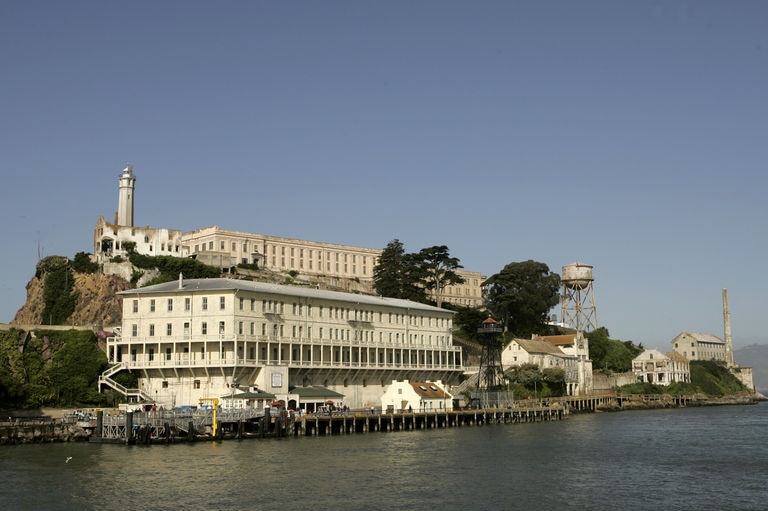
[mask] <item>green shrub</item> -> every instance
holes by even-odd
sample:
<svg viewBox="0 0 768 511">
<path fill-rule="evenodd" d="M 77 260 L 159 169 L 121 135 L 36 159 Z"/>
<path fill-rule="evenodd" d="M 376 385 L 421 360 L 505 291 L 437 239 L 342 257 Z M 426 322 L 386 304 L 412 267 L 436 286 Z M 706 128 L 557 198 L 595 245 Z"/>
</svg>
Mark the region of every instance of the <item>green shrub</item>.
<svg viewBox="0 0 768 511">
<path fill-rule="evenodd" d="M 99 264 L 91 261 L 89 254 L 82 252 L 78 252 L 75 256 L 71 266 L 74 271 L 79 273 L 90 274 L 96 273 L 99 269 Z"/>
</svg>

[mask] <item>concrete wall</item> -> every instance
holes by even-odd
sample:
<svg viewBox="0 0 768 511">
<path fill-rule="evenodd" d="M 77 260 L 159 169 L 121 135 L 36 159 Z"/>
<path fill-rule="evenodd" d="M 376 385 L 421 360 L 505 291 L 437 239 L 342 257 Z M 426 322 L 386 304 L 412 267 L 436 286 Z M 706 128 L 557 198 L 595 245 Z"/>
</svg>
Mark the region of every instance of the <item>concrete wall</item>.
<svg viewBox="0 0 768 511">
<path fill-rule="evenodd" d="M 621 373 L 617 373 L 609 375 L 597 371 L 593 373 L 593 392 L 598 394 L 604 392 L 611 391 L 616 387 L 636 383 L 638 380 L 636 375 L 631 372 Z"/>
</svg>

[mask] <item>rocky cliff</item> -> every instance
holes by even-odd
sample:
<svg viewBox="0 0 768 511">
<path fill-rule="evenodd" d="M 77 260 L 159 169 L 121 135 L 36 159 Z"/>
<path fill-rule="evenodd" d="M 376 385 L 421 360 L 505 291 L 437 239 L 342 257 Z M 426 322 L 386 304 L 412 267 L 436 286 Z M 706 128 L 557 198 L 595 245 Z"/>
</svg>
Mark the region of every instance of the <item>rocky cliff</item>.
<svg viewBox="0 0 768 511">
<path fill-rule="evenodd" d="M 136 269 L 129 262 L 104 264 L 99 272 L 91 273 L 73 272 L 74 281 L 73 293 L 78 297 L 73 314 L 62 324 L 88 327 L 98 330 L 105 329 L 122 324 L 122 304 L 117 292 L 133 288 L 129 280 Z M 331 278 L 320 276 L 308 276 L 263 270 L 256 271 L 240 270 L 237 278 L 289 285 L 307 286 L 330 290 L 367 294 L 374 294 L 372 284 L 351 279 Z M 27 326 L 46 325 L 51 322 L 42 317 L 45 308 L 44 291 L 46 273 L 38 271 L 37 275 L 30 280 L 26 287 L 27 299 L 10 324 L 20 328 Z M 140 287 L 159 274 L 155 270 L 142 270 L 143 277 L 137 282 Z"/>
<path fill-rule="evenodd" d="M 122 315 L 121 303 L 116 293 L 131 288 L 130 282 L 118 276 L 99 272 L 91 274 L 74 273 L 74 289 L 78 296 L 74 313 L 66 320 L 67 325 L 90 326 L 99 329 L 120 324 Z M 45 306 L 43 296 L 45 274 L 32 278 L 26 286 L 27 294 L 26 302 L 16 314 L 10 324 L 15 326 L 30 325 L 42 325 L 47 324 L 42 315 Z"/>
</svg>

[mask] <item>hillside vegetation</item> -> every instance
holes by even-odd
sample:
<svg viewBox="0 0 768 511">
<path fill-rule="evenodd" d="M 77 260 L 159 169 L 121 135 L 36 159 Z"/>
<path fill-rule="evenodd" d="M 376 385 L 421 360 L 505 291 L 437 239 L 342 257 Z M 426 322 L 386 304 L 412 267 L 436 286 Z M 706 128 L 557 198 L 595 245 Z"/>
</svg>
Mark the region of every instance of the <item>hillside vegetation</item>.
<svg viewBox="0 0 768 511">
<path fill-rule="evenodd" d="M 656 385 L 648 383 L 640 383 L 619 387 L 618 392 L 623 395 L 634 394 L 669 394 L 675 396 L 702 394 L 708 397 L 720 397 L 745 394 L 752 394 L 751 390 L 746 387 L 729 371 L 724 362 L 712 361 L 690 361 L 691 383 L 673 383 L 667 386 Z"/>
<path fill-rule="evenodd" d="M 0 332 L 0 408 L 72 407 L 77 406 L 105 406 L 108 398 L 97 390 L 98 377 L 107 367 L 107 357 L 99 345 L 99 338 L 94 332 L 85 330 L 50 331 L 40 330 L 33 333 L 15 329 Z"/>
</svg>

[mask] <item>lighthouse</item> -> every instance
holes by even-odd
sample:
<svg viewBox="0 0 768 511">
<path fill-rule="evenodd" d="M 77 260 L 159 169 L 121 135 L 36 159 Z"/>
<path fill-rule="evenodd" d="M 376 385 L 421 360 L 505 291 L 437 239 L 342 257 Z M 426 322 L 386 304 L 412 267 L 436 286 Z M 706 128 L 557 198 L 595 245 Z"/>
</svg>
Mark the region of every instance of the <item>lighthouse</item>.
<svg viewBox="0 0 768 511">
<path fill-rule="evenodd" d="M 136 179 L 133 174 L 133 169 L 131 165 L 127 165 L 123 171 L 119 178 L 119 188 L 118 207 L 116 223 L 119 226 L 133 227 L 134 223 L 134 191 Z"/>
</svg>

